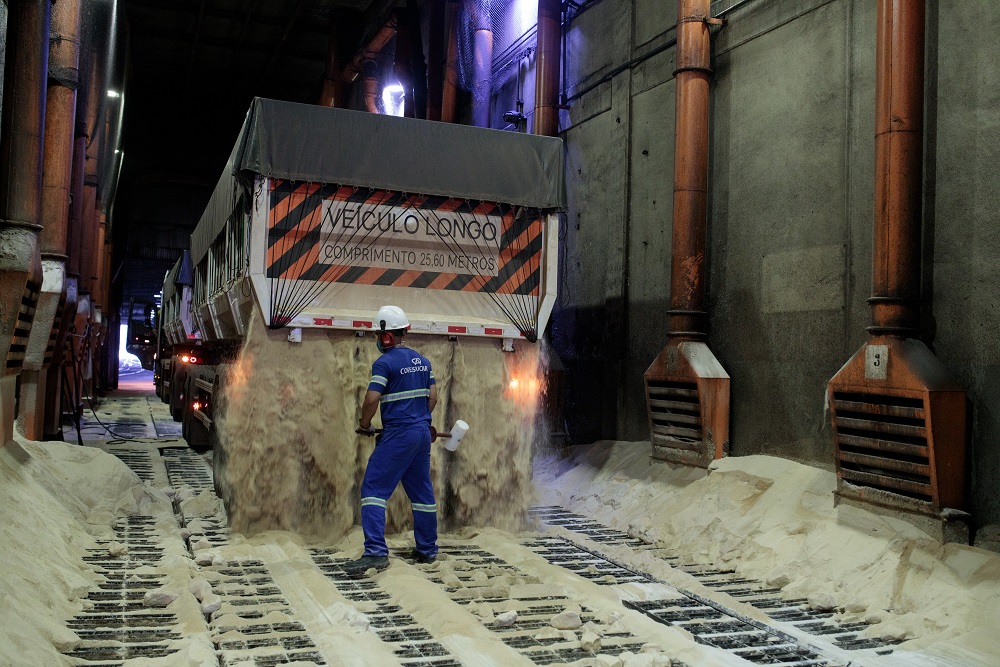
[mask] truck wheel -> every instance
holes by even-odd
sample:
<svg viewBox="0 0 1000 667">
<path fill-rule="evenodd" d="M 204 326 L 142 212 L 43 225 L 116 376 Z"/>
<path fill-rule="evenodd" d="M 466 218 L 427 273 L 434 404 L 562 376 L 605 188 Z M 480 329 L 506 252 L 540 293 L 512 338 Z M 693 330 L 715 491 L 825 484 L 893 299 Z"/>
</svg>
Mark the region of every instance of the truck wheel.
<svg viewBox="0 0 1000 667">
<path fill-rule="evenodd" d="M 190 421 L 187 431 L 188 431 L 186 438 L 188 444 L 191 449 L 199 452 L 203 452 L 212 449 L 212 444 L 209 429 L 204 426 L 202 422 L 192 416 L 188 421 Z"/>
<path fill-rule="evenodd" d="M 172 374 L 170 398 L 169 402 L 171 414 L 174 421 L 181 422 L 183 417 L 185 394 L 184 379 L 179 372 L 175 371 Z"/>
</svg>

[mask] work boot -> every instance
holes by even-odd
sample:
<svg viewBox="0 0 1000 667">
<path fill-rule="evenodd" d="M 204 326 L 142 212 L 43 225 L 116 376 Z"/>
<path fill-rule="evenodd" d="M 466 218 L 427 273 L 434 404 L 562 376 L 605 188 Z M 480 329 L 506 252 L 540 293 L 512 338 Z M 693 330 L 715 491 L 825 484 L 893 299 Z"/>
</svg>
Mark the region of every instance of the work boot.
<svg viewBox="0 0 1000 667">
<path fill-rule="evenodd" d="M 387 556 L 364 555 L 358 559 L 348 562 L 343 565 L 343 569 L 347 574 L 354 575 L 364 574 L 369 569 L 383 570 L 389 567 L 389 560 Z"/>
<path fill-rule="evenodd" d="M 429 564 L 435 562 L 437 556 L 428 556 L 422 553 L 415 549 L 410 552 L 410 558 L 418 564 Z"/>
</svg>

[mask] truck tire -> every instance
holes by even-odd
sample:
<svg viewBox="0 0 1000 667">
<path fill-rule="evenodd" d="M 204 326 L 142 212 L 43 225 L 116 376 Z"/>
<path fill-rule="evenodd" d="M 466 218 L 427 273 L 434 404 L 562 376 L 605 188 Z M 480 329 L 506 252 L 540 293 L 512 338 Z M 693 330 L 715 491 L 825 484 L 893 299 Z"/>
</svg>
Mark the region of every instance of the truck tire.
<svg viewBox="0 0 1000 667">
<path fill-rule="evenodd" d="M 184 388 L 185 375 L 180 370 L 175 368 L 172 373 L 170 398 L 169 402 L 171 414 L 174 421 L 181 422 L 183 418 L 183 414 L 185 395 L 185 386 Z"/>
<path fill-rule="evenodd" d="M 190 422 L 187 429 L 188 433 L 185 439 L 192 450 L 199 452 L 204 452 L 212 449 L 212 440 L 210 430 L 206 428 L 202 422 L 192 416 L 186 420 Z"/>
</svg>

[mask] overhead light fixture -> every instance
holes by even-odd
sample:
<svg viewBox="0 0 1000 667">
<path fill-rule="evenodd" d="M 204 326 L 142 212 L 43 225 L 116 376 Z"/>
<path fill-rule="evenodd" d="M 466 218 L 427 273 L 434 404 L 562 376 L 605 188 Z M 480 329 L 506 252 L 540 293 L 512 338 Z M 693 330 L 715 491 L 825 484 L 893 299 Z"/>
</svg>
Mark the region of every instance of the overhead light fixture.
<svg viewBox="0 0 1000 667">
<path fill-rule="evenodd" d="M 108 97 L 114 98 L 118 98 L 122 95 L 117 91 L 112 90 L 108 90 L 107 93 Z"/>
<path fill-rule="evenodd" d="M 402 85 L 398 84 L 390 84 L 383 89 L 382 98 L 384 111 L 386 115 L 403 116 L 404 110 L 405 94 Z"/>
</svg>

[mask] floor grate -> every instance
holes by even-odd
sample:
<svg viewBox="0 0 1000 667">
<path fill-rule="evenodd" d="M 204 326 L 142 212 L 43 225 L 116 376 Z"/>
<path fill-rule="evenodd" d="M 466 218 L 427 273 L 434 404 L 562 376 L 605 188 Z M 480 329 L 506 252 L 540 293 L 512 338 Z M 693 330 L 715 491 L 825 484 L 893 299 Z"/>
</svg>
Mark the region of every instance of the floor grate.
<svg viewBox="0 0 1000 667">
<path fill-rule="evenodd" d="M 87 644 L 63 653 L 69 657 L 84 661 L 89 664 L 119 665 L 134 658 L 162 658 L 178 651 L 173 641 L 182 638 L 176 631 L 177 619 L 173 613 L 151 612 L 142 602 L 146 592 L 161 585 L 164 577 L 153 574 L 132 575 L 131 570 L 160 561 L 163 553 L 155 526 L 155 518 L 146 516 L 133 516 L 121 520 L 113 526 L 114 539 L 97 540 L 98 548 L 88 550 L 89 555 L 82 557 L 83 561 L 95 566 L 101 579 L 87 594 L 88 610 L 69 620 L 66 625 Z M 128 551 L 120 556 L 111 556 L 108 549 L 112 542 L 127 545 Z"/>
<path fill-rule="evenodd" d="M 221 664 L 228 665 L 253 660 L 255 665 L 275 665 L 289 662 L 310 660 L 317 664 L 326 664 L 303 624 L 292 619 L 279 623 L 216 626 L 213 622 L 211 629 L 213 641 L 219 651 Z M 213 592 L 222 598 L 223 606 L 219 613 L 228 617 L 234 614 L 245 620 L 260 618 L 276 609 L 288 615 L 293 613 L 286 599 L 261 560 L 228 561 L 225 565 L 202 568 L 218 575 L 213 584 Z M 281 650 L 261 655 L 260 650 L 269 648 Z M 251 611 L 239 609 L 250 606 L 259 607 Z"/>
<path fill-rule="evenodd" d="M 310 549 L 310 553 L 316 565 L 344 597 L 357 604 L 369 619 L 371 625 L 379 639 L 391 645 L 393 652 L 403 665 L 414 667 L 448 667 L 460 664 L 443 645 L 434 640 L 433 636 L 410 615 L 403 612 L 398 605 L 390 604 L 391 597 L 373 580 L 364 575 L 357 575 L 346 572 L 343 567 L 349 559 L 336 557 L 337 551 L 330 549 Z"/>
<path fill-rule="evenodd" d="M 198 490 L 214 490 L 214 483 L 211 469 L 208 464 L 190 449 L 172 447 L 163 449 L 162 454 L 171 486 L 176 487 L 186 485 Z"/>
<path fill-rule="evenodd" d="M 503 643 L 539 665 L 570 663 L 585 658 L 593 659 L 599 654 L 618 655 L 626 651 L 637 651 L 644 645 L 629 633 L 619 633 L 603 636 L 601 647 L 595 651 L 583 650 L 577 642 L 563 637 L 539 640 L 534 638 L 538 630 L 551 627 L 552 618 L 566 609 L 573 601 L 562 595 L 495 596 L 487 593 L 492 590 L 490 577 L 500 573 L 514 576 L 527 577 L 526 573 L 493 554 L 476 546 L 460 545 L 441 545 L 438 552 L 450 561 L 461 561 L 466 570 L 455 570 L 466 587 L 460 588 L 445 585 L 441 574 L 433 571 L 424 571 L 425 577 L 442 587 L 452 600 L 460 604 L 476 602 L 502 603 L 508 608 L 513 608 L 518 614 L 516 622 L 511 627 L 500 627 L 489 624 L 484 626 L 500 636 Z M 596 622 L 593 613 L 584 606 L 580 619 L 585 623 Z M 476 575 L 480 572 L 487 573 L 486 577 Z M 681 665 L 678 661 L 671 665 Z"/>
<path fill-rule="evenodd" d="M 732 570 L 720 569 L 705 565 L 671 562 L 671 565 L 695 577 L 704 585 L 763 611 L 776 621 L 785 622 L 805 632 L 823 637 L 843 649 L 852 650 L 874 649 L 881 654 L 890 653 L 893 645 L 898 644 L 900 640 L 860 637 L 859 633 L 868 628 L 867 624 L 834 620 L 835 612 L 812 610 L 805 599 L 780 599 L 780 589 L 769 587 L 762 582 L 739 576 Z M 533 507 L 530 514 L 547 525 L 558 525 L 587 536 L 599 542 L 636 548 L 636 539 L 557 506 Z M 599 583 L 615 584 L 619 582 L 580 572 L 595 564 L 579 556 L 577 546 L 558 546 L 559 538 L 539 538 L 525 544 L 554 564 L 566 566 L 560 559 L 564 557 L 568 568 Z M 620 542 L 594 538 L 593 534 L 609 537 L 616 533 L 621 538 Z M 663 559 L 662 548 L 655 548 L 657 557 Z M 664 560 L 677 561 L 676 555 Z"/>
</svg>

